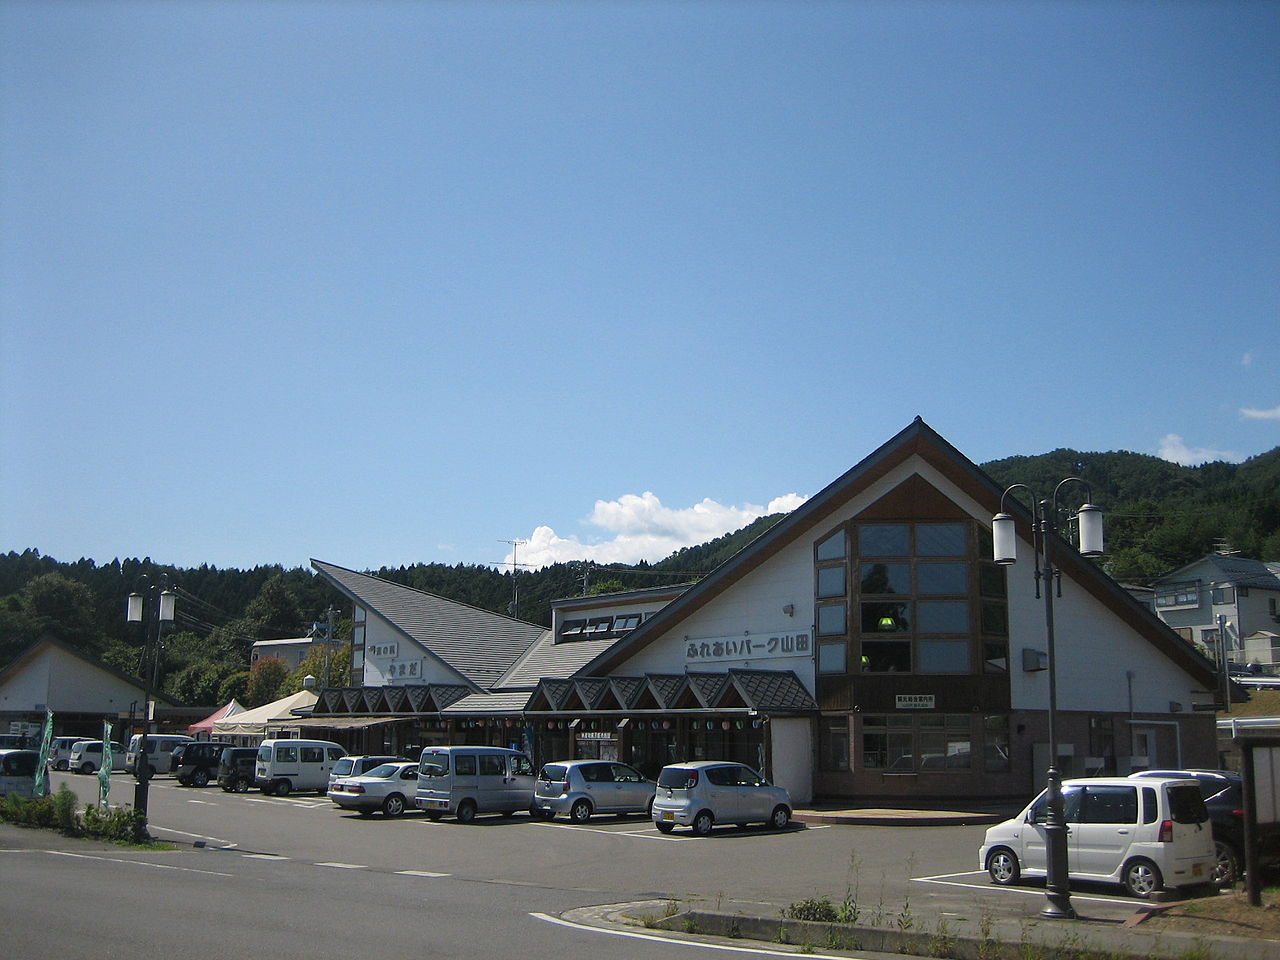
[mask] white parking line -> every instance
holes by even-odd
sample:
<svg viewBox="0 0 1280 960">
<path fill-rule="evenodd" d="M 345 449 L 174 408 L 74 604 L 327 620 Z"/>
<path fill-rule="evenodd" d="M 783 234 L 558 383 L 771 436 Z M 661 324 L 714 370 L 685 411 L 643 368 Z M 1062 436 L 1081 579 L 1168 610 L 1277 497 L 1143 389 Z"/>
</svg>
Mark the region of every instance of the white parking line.
<svg viewBox="0 0 1280 960">
<path fill-rule="evenodd" d="M 215 843 L 228 847 L 233 847 L 237 845 L 235 842 L 213 837 L 178 830 L 152 824 L 148 824 L 149 829 L 177 835 L 184 836 Z"/>
<path fill-rule="evenodd" d="M 795 950 L 786 951 L 763 948 L 742 947 L 682 940 L 631 931 L 619 930 L 588 926 L 572 922 L 545 914 L 534 912 L 530 916 L 551 923 L 583 931 L 662 943 L 667 946 L 674 945 L 735 953 L 793 958 L 797 955 Z M 808 953 L 804 955 L 822 960 L 849 960 L 848 955 L 840 956 L 815 953 Z"/>
<path fill-rule="evenodd" d="M 427 871 L 409 870 L 396 871 L 397 875 L 414 876 L 428 878 L 442 878 L 451 876 L 451 874 L 445 873 L 439 873 Z"/>
<path fill-rule="evenodd" d="M 971 877 L 976 874 L 963 874 L 941 875 L 933 877 L 911 878 L 912 882 L 929 883 L 967 888 L 981 892 L 998 893 L 1008 893 L 1044 897 L 1046 892 L 1042 889 L 1009 886 L 987 885 L 979 885 L 972 882 L 964 882 L 955 878 Z M 1073 891 L 1070 895 L 1072 900 L 1080 900 L 1123 905 L 1131 905 L 1135 902 L 1132 898 L 1120 896 L 1091 896 Z"/>
<path fill-rule="evenodd" d="M 272 861 L 287 861 L 292 859 L 288 857 L 270 854 L 263 854 L 249 853 L 247 854 L 241 854 L 244 858 Z"/>
<path fill-rule="evenodd" d="M 327 867 L 341 869 L 348 869 L 359 870 L 368 869 L 367 865 L 354 864 L 339 862 L 316 862 L 315 866 Z"/>
<path fill-rule="evenodd" d="M 228 878 L 235 876 L 230 874 L 166 864 L 162 864 L 118 858 L 75 853 L 64 851 L 48 850 L 43 852 L 51 855 L 113 863 L 125 864 L 153 869 L 171 870 Z"/>
</svg>

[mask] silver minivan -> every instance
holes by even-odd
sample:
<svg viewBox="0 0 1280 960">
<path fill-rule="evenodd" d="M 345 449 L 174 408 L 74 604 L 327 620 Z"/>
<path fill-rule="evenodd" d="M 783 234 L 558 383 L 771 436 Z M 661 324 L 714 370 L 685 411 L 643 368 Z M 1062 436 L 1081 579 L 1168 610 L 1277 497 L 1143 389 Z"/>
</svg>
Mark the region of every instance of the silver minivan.
<svg viewBox="0 0 1280 960">
<path fill-rule="evenodd" d="M 478 746 L 434 746 L 424 748 L 420 757 L 415 803 L 430 819 L 438 820 L 447 814 L 454 815 L 459 823 L 470 823 L 478 813 L 496 812 L 509 816 L 518 811 L 534 812 L 534 769 L 528 756 L 519 751 L 506 748 Z"/>
<path fill-rule="evenodd" d="M 743 764 L 724 761 L 698 761 L 668 765 L 661 770 L 650 815 L 660 833 L 669 833 L 679 824 L 691 827 L 694 833 L 703 836 L 710 834 L 715 823 L 729 823 L 745 826 L 751 823 L 763 823 L 771 829 L 783 829 L 790 821 L 792 810 L 789 794 L 784 788 L 771 784 L 757 772 Z"/>
<path fill-rule="evenodd" d="M 1098 777 L 1063 781 L 1062 788 L 1068 836 L 1068 878 L 1122 884 L 1131 895 L 1146 898 L 1162 888 L 1205 884 L 1212 880 L 1216 857 L 1210 818 L 1196 780 L 1181 778 L 1154 778 L 1139 780 L 1130 778 Z M 980 853 L 980 864 L 995 883 L 1009 886 L 1025 876 L 1044 876 L 1047 871 L 1047 794 L 1043 792 L 1016 817 L 988 829 Z"/>
</svg>

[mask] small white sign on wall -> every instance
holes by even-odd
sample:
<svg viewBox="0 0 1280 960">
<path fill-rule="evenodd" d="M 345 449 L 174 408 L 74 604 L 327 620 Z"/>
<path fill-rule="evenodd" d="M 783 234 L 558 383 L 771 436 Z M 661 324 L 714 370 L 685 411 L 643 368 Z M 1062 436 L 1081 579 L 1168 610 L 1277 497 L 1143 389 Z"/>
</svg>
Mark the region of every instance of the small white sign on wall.
<svg viewBox="0 0 1280 960">
<path fill-rule="evenodd" d="M 896 708 L 904 710 L 935 710 L 935 695 L 918 694 L 914 695 L 899 695 L 895 697 Z"/>
<path fill-rule="evenodd" d="M 394 658 L 398 656 L 398 642 L 385 642 L 381 643 L 367 644 L 367 656 L 371 657 L 386 658 Z"/>
</svg>

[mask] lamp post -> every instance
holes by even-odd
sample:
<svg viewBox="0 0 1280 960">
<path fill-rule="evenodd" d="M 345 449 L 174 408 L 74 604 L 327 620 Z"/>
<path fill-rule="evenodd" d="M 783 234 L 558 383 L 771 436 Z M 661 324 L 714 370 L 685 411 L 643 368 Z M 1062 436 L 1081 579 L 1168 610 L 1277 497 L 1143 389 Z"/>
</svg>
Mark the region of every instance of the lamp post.
<svg viewBox="0 0 1280 960">
<path fill-rule="evenodd" d="M 152 583 L 145 575 L 139 578 L 139 582 L 145 582 L 144 593 L 132 592 L 127 596 L 126 621 L 142 624 L 143 640 L 142 672 L 144 697 L 143 703 L 142 732 L 135 762 L 135 809 L 141 812 L 145 820 L 148 811 L 149 783 L 152 771 L 148 761 L 147 743 L 152 721 L 152 695 L 158 666 L 160 639 L 164 624 L 174 622 L 176 593 L 170 589 L 167 575 L 162 574 L 158 583 Z M 155 625 L 154 632 L 148 631 L 146 621 L 149 607 L 150 619 Z"/>
<path fill-rule="evenodd" d="M 1005 511 L 1006 500 L 1014 490 L 1022 489 L 1032 497 L 1032 540 L 1035 557 L 1035 588 L 1039 599 L 1043 580 L 1048 667 L 1049 699 L 1048 711 L 1049 765 L 1047 772 L 1046 863 L 1046 904 L 1040 916 L 1051 919 L 1069 919 L 1077 917 L 1070 901 L 1067 834 L 1060 774 L 1057 763 L 1057 696 L 1053 591 L 1061 591 L 1060 570 L 1055 569 L 1052 550 L 1058 538 L 1056 529 L 1059 512 L 1059 495 L 1066 484 L 1083 483 L 1089 496 L 1087 481 L 1070 476 L 1057 484 L 1050 499 L 1039 499 L 1025 484 L 1015 484 L 1005 489 L 1000 501 L 1000 511 L 992 520 L 994 561 L 1006 566 L 1017 562 L 1015 519 Z M 1087 501 L 1074 513 L 1078 523 L 1079 551 L 1084 557 L 1097 557 L 1103 552 L 1102 510 Z"/>
</svg>

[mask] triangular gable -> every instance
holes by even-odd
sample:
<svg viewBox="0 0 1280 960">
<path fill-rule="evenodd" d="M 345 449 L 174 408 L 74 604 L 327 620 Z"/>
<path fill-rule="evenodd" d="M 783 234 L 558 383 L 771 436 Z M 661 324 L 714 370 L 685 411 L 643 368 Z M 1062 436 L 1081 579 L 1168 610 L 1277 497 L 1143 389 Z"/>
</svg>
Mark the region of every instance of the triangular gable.
<svg viewBox="0 0 1280 960">
<path fill-rule="evenodd" d="M 351 713 L 357 713 L 362 711 L 364 702 L 363 688 L 357 687 L 343 688 L 343 698 L 344 712 Z"/>
<path fill-rule="evenodd" d="M 592 710 L 602 709 L 601 701 L 605 694 L 609 692 L 609 685 L 607 680 L 602 678 L 580 678 L 575 681 L 575 690 L 587 709 Z"/>
<path fill-rule="evenodd" d="M 712 708 L 718 705 L 718 701 L 723 691 L 728 684 L 728 674 L 690 673 L 689 680 L 691 687 L 696 693 L 700 705 L 705 708 Z"/>
<path fill-rule="evenodd" d="M 343 693 L 340 688 L 330 688 L 323 691 L 313 715 L 324 715 L 344 712 L 344 704 Z"/>
<path fill-rule="evenodd" d="M 646 679 L 649 687 L 662 709 L 674 709 L 681 695 L 688 690 L 688 677 L 682 674 L 647 674 Z"/>
<path fill-rule="evenodd" d="M 633 709 L 637 708 L 636 700 L 646 689 L 645 681 L 638 677 L 609 677 L 611 690 L 614 696 L 624 709 Z"/>
<path fill-rule="evenodd" d="M 743 704 L 762 713 L 793 712 L 808 712 L 817 710 L 816 703 L 793 671 L 739 670 L 729 670 L 732 689 L 740 696 Z"/>
<path fill-rule="evenodd" d="M 384 689 L 384 695 L 387 711 L 391 713 L 399 713 L 403 711 L 408 699 L 408 692 L 404 687 L 398 686 L 389 686 Z"/>
<path fill-rule="evenodd" d="M 830 522 L 850 501 L 914 457 L 918 457 L 992 517 L 1001 507 L 1002 488 L 919 417 L 911 424 L 681 595 L 579 670 L 582 675 L 609 675 L 651 644 L 674 633 L 683 621 L 716 599 L 798 539 L 812 534 Z M 1197 682 L 1212 690 L 1216 682 L 1214 666 L 1190 643 L 1177 634 L 1090 561 L 1060 541 L 1054 557 L 1059 570 L 1105 606 L 1114 615 Z M 1004 508 L 1016 518 L 1020 537 L 1030 539 L 1030 514 L 1016 498 L 1009 498 Z"/>
<path fill-rule="evenodd" d="M 530 701 L 539 703 L 539 710 L 545 702 L 545 708 L 553 711 L 562 709 L 565 702 L 573 689 L 573 681 L 556 678 L 547 678 L 540 681 L 535 693 L 535 697 Z"/>
</svg>

